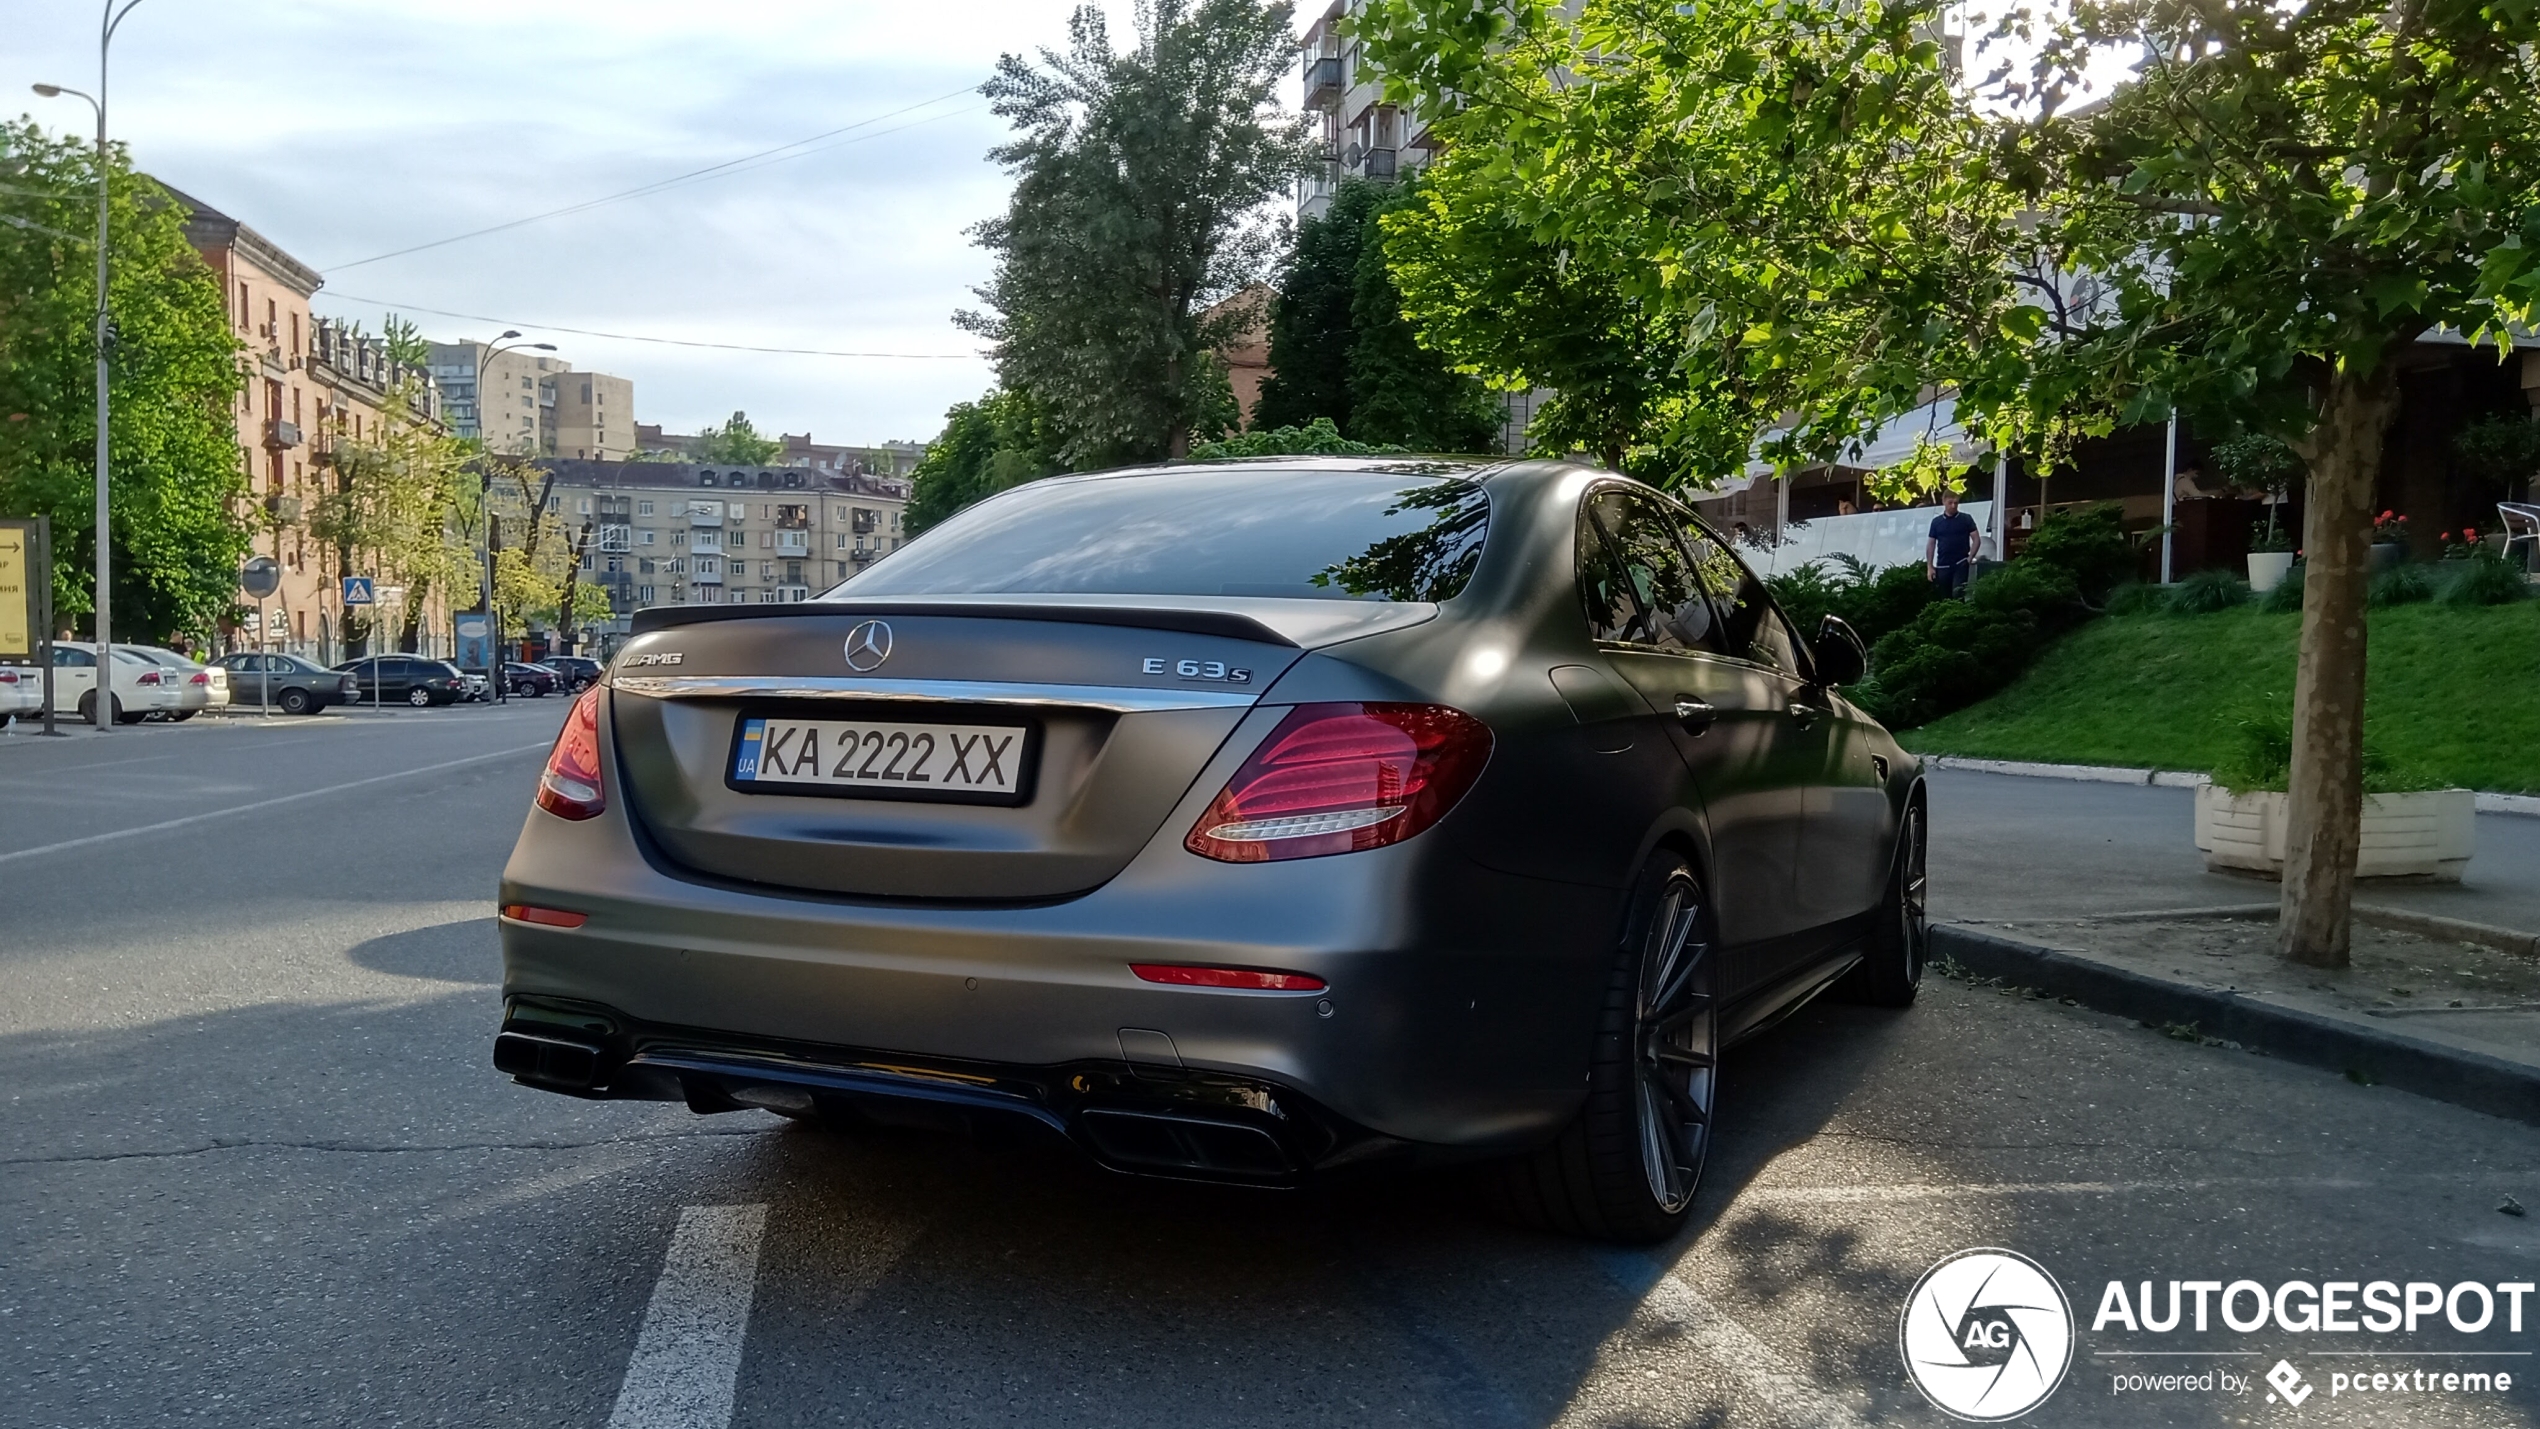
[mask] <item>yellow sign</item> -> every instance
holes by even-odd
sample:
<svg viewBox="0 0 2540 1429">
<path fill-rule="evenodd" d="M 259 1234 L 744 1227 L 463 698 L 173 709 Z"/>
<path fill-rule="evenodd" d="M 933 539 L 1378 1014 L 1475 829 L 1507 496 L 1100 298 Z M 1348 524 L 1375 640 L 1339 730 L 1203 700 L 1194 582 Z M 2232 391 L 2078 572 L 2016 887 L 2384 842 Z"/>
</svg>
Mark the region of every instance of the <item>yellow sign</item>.
<svg viewBox="0 0 2540 1429">
<path fill-rule="evenodd" d="M 35 600 L 29 546 L 33 532 L 25 527 L 0 527 L 0 657 L 34 655 Z"/>
</svg>

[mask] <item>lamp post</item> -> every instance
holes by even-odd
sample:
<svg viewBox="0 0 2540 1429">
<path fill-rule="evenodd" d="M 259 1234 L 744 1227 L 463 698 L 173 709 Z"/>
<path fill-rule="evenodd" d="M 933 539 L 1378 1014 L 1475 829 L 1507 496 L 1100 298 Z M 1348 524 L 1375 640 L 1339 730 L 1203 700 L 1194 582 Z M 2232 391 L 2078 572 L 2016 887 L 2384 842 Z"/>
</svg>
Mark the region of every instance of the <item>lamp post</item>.
<svg viewBox="0 0 2540 1429">
<path fill-rule="evenodd" d="M 495 702 L 508 703 L 501 654 L 502 639 L 491 599 L 493 554 L 491 514 L 486 509 L 492 478 L 490 470 L 481 474 L 480 495 L 481 544 L 480 602 L 489 626 L 488 676 Z M 518 330 L 506 330 L 479 352 L 472 396 L 479 443 L 485 444 L 488 438 L 485 370 L 493 359 L 505 352 L 527 349 L 551 352 L 557 350 L 552 343 L 514 343 L 510 348 L 498 345 L 522 336 Z"/>
<path fill-rule="evenodd" d="M 109 47 L 117 29 L 139 0 L 106 0 L 101 13 L 98 92 L 94 95 L 52 84 L 35 84 L 35 92 L 44 97 L 74 96 L 91 103 L 97 123 L 98 213 L 96 245 L 94 522 L 95 526 L 95 626 L 100 690 L 92 727 L 102 735 L 113 728 L 111 609 L 111 552 L 109 482 L 109 425 L 110 411 L 108 357 L 112 336 L 108 299 L 109 177 L 107 109 Z"/>
</svg>

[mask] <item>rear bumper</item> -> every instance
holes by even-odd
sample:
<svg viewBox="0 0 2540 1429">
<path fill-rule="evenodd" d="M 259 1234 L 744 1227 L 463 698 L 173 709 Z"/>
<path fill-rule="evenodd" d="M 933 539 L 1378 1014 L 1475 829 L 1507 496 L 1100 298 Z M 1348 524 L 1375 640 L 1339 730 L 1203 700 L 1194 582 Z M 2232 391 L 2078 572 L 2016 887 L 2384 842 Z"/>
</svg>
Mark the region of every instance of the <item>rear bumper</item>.
<svg viewBox="0 0 2540 1429">
<path fill-rule="evenodd" d="M 1519 1148 L 1557 1133 L 1581 1099 L 1617 907 L 1611 891 L 1515 878 L 1468 863 L 1432 833 L 1390 849 L 1273 864 L 1217 865 L 1162 837 L 1101 889 L 1037 907 L 965 907 L 847 902 L 722 885 L 677 874 L 648 860 L 615 798 L 607 816 L 575 824 L 534 810 L 501 884 L 500 900 L 585 914 L 573 929 L 502 920 L 506 996 L 519 1005 L 592 1009 L 616 1028 L 722 1049 L 778 1047 L 812 1065 L 989 1068 L 991 1080 L 1033 1089 L 1058 1128 L 1087 1143 L 1078 1107 L 1048 1090 L 1096 1073 L 1137 1090 L 1150 1080 L 1134 1068 L 1255 1087 L 1312 1111 L 1340 1147 L 1372 1140 L 1475 1150 Z M 1129 969 L 1132 961 L 1254 967 L 1311 973 L 1329 984 L 1321 993 L 1232 991 L 1143 983 Z M 603 1074 L 587 1089 L 598 1095 L 662 1095 L 660 1082 L 622 1087 Z M 631 1042 L 610 1055 L 643 1060 Z"/>
</svg>

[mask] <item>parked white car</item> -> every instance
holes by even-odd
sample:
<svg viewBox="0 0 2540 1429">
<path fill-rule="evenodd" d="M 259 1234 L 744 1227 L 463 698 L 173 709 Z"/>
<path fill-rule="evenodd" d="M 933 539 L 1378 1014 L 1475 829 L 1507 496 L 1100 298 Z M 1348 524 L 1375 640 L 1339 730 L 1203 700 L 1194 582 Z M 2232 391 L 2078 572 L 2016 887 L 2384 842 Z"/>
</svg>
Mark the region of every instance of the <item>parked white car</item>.
<svg viewBox="0 0 2540 1429">
<path fill-rule="evenodd" d="M 0 727 L 4 727 L 14 718 L 30 718 L 40 715 L 42 704 L 42 669 L 32 665 L 0 665 Z"/>
<path fill-rule="evenodd" d="M 134 645 L 117 647 L 129 650 L 139 657 L 177 672 L 181 701 L 177 710 L 163 717 L 172 721 L 182 721 L 207 708 L 224 708 L 230 703 L 229 672 L 220 666 L 204 664 L 164 647 Z"/>
<path fill-rule="evenodd" d="M 111 681 L 111 715 L 117 723 L 133 724 L 153 713 L 175 713 L 182 708 L 181 682 L 176 672 L 117 645 Z M 96 647 L 88 642 L 58 641 L 54 643 L 54 710 L 57 715 L 73 713 L 93 723 L 98 688 Z"/>
</svg>

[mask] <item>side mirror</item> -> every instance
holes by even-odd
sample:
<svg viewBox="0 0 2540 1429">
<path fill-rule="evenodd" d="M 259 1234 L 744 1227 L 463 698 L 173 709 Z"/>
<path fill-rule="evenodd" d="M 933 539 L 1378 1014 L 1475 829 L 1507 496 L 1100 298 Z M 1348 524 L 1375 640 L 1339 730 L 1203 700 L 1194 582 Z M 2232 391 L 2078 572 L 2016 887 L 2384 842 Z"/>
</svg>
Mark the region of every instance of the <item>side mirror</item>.
<svg viewBox="0 0 2540 1429">
<path fill-rule="evenodd" d="M 1839 617 L 1830 614 L 1824 617 L 1811 647 L 1818 684 L 1832 687 L 1853 684 L 1867 674 L 1868 654 L 1858 634 Z"/>
</svg>

